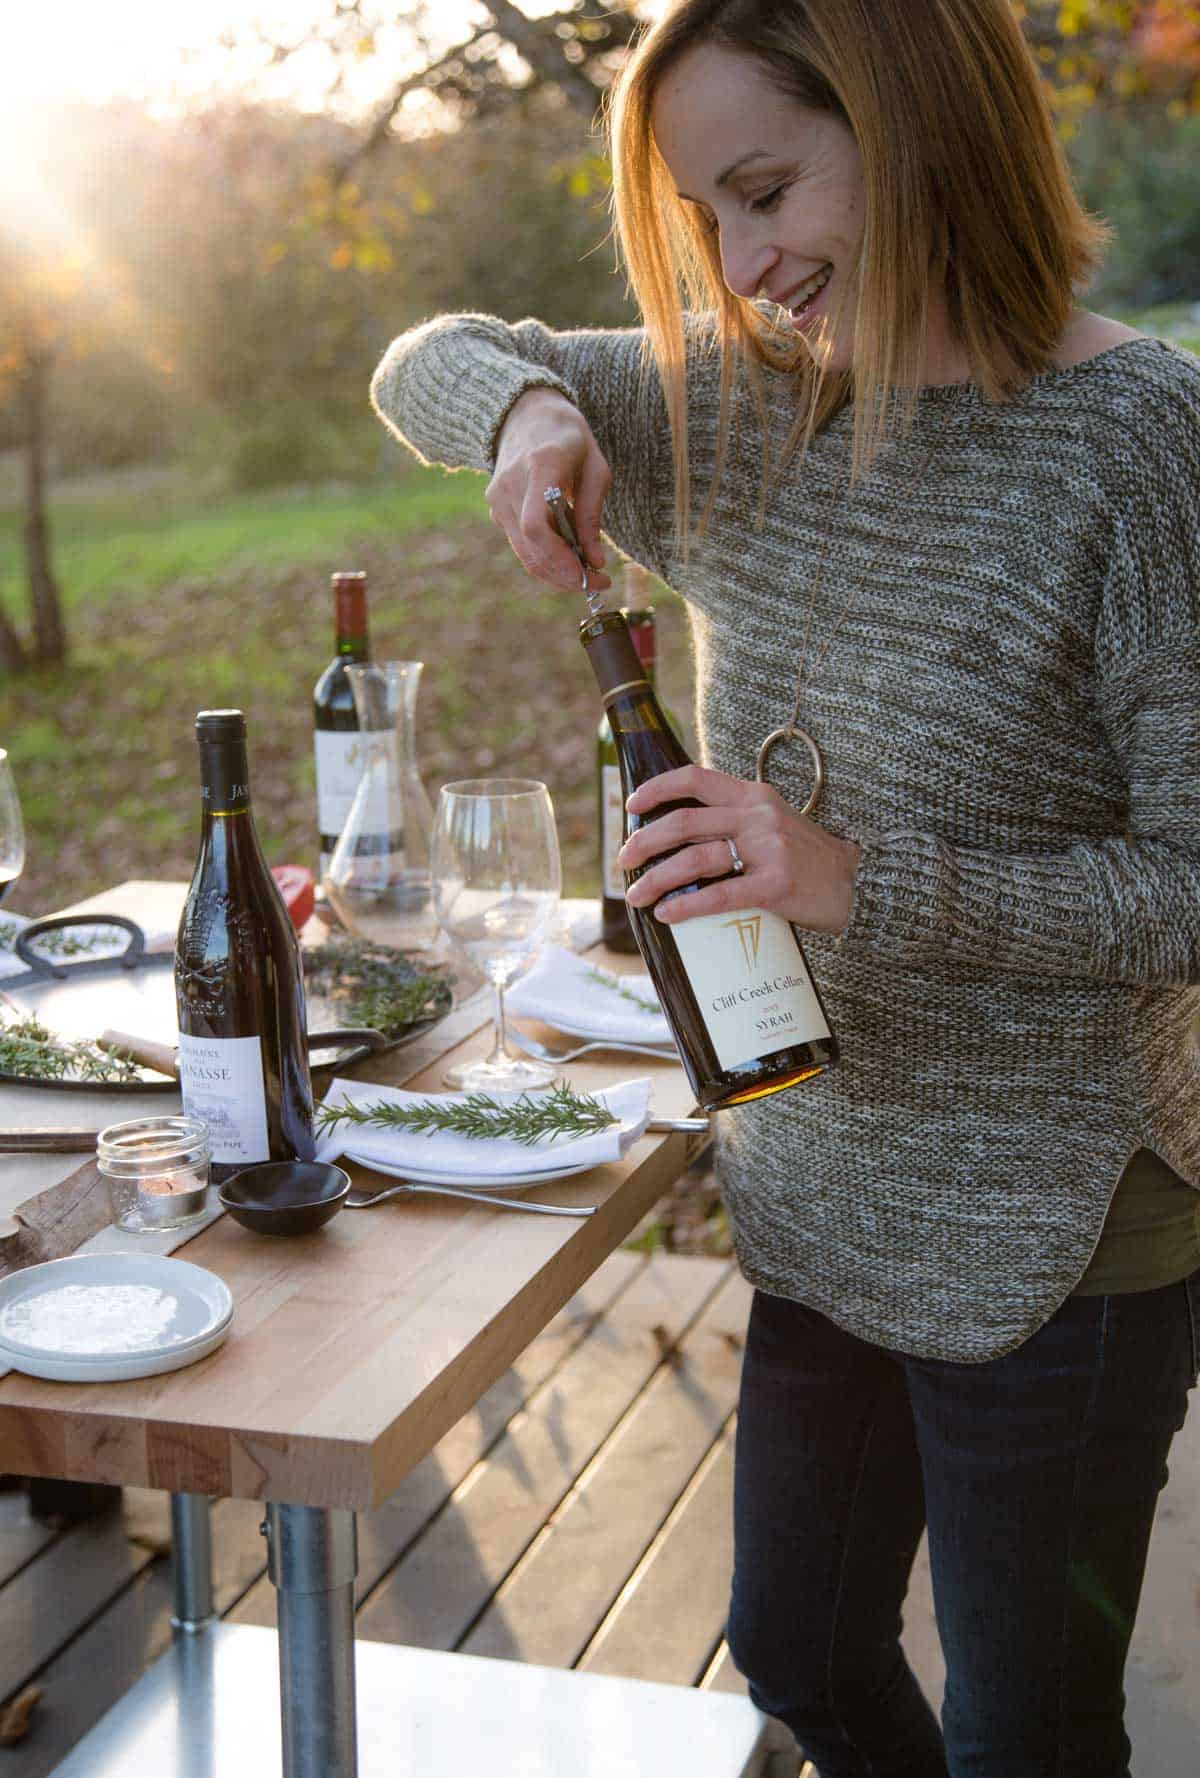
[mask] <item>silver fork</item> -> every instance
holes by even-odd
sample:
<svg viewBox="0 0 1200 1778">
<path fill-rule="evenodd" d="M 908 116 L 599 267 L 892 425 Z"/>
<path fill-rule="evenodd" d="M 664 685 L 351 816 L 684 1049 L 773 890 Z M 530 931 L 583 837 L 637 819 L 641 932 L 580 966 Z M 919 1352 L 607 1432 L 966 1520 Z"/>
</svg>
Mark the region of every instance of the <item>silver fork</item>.
<svg viewBox="0 0 1200 1778">
<path fill-rule="evenodd" d="M 422 1193 L 453 1197 L 506 1209 L 570 1217 L 588 1217 L 595 1213 L 593 1207 L 571 1207 L 545 1204 L 441 1185 L 402 1181 L 391 1184 L 373 1192 L 353 1190 L 344 1199 L 344 1207 L 350 1209 L 367 1208 L 396 1196 Z"/>
<path fill-rule="evenodd" d="M 573 1046 L 551 1046 L 529 1037 L 515 1028 L 510 1021 L 507 1027 L 507 1036 L 515 1046 L 536 1059 L 551 1063 L 566 1063 L 597 1049 L 669 1060 L 678 1058 L 678 1052 L 673 1044 L 665 1046 L 642 1044 L 612 1040 L 588 1040 Z"/>
</svg>

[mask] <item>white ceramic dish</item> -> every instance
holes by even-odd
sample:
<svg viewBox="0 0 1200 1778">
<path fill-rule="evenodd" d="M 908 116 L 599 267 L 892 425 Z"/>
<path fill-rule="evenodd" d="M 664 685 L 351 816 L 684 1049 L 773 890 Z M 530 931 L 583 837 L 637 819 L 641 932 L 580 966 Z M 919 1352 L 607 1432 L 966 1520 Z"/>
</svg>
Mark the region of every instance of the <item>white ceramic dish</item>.
<svg viewBox="0 0 1200 1778">
<path fill-rule="evenodd" d="M 199 1266 L 165 1256 L 130 1253 L 82 1254 L 28 1268 L 0 1281 L 0 1363 L 29 1375 L 65 1381 L 114 1381 L 163 1373 L 200 1360 L 223 1343 L 232 1320 L 233 1302 L 225 1282 Z"/>
<path fill-rule="evenodd" d="M 665 1057 L 675 1056 L 678 1052 L 673 1040 L 654 1037 L 634 1036 L 627 1033 L 621 1036 L 614 1036 L 612 1032 L 577 1020 L 568 1023 L 557 1017 L 553 1020 L 542 1019 L 553 1029 L 565 1035 L 599 1043 L 609 1042 L 618 1047 L 628 1044 L 660 1049 Z M 515 1013 L 514 1017 L 532 1018 L 536 1015 Z"/>
<path fill-rule="evenodd" d="M 420 1184 L 438 1184 L 475 1189 L 499 1195 L 585 1172 L 598 1163 L 574 1163 L 566 1166 L 558 1165 L 521 1174 L 459 1173 L 444 1169 L 422 1169 L 385 1163 L 377 1159 L 347 1151 L 345 1158 L 375 1172 Z"/>
</svg>

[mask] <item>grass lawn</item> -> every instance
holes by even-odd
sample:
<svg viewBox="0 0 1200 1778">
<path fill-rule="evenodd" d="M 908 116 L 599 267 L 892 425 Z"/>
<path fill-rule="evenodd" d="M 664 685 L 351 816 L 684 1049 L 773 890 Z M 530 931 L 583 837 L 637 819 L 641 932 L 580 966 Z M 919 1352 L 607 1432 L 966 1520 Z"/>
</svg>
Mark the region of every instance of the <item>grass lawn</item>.
<svg viewBox="0 0 1200 1778">
<path fill-rule="evenodd" d="M 1145 310 L 1126 313 L 1121 318 L 1128 324 L 1161 338 L 1167 339 L 1200 356 L 1200 302 L 1176 302 Z"/>
<path fill-rule="evenodd" d="M 567 893 L 592 895 L 597 887 L 593 769 L 598 699 L 576 632 L 582 604 L 531 584 L 486 515 L 482 478 L 400 466 L 392 479 L 362 486 L 302 488 L 248 497 L 221 497 L 170 471 L 123 471 L 66 484 L 52 494 L 55 560 L 68 604 L 72 654 L 69 666 L 0 680 L 0 743 L 11 751 L 29 829 L 28 864 L 5 907 L 43 913 L 130 876 L 184 877 L 190 873 L 197 833 L 198 789 L 192 718 L 203 706 L 240 706 L 247 712 L 258 826 L 271 862 L 316 863 L 310 688 L 332 652 L 331 571 L 359 567 L 369 575 L 374 655 L 425 661 L 417 727 L 423 775 L 430 794 L 450 778 L 504 773 L 540 777 L 550 785 L 558 810 Z M 690 659 L 682 605 L 668 593 L 659 602 L 667 698 L 679 712 L 690 706 Z M 24 621 L 16 586 L 20 500 L 0 470 L 0 586 L 9 609 Z"/>
<path fill-rule="evenodd" d="M 349 539 L 386 539 L 484 514 L 479 476 L 424 473 L 416 466 L 399 470 L 395 479 L 374 484 L 305 487 L 252 495 L 223 495 L 178 469 L 141 469 L 93 475 L 65 484 L 53 496 L 54 560 L 69 612 L 89 608 L 127 592 L 148 594 L 173 583 L 241 572 L 258 575 L 337 555 Z M 0 482 L 0 599 L 12 613 L 22 605 L 21 509 L 11 470 Z"/>
</svg>

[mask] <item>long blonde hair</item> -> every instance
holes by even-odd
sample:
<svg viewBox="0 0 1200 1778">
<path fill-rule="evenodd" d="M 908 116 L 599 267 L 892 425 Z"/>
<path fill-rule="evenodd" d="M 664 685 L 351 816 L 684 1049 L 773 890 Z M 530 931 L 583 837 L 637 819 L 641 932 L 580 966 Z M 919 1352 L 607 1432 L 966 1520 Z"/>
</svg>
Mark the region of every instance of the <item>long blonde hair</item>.
<svg viewBox="0 0 1200 1778">
<path fill-rule="evenodd" d="M 698 530 L 702 536 L 715 501 L 729 440 L 731 399 L 740 369 L 762 414 L 764 368 L 789 370 L 797 380 L 797 417 L 783 454 L 784 463 L 853 398 L 853 478 L 866 474 L 887 437 L 909 426 L 919 386 L 931 285 L 943 280 L 951 327 L 986 398 L 1003 402 L 1051 363 L 1079 287 L 1098 265 L 1110 232 L 1078 204 L 1039 73 L 1007 0 L 669 0 L 664 13 L 639 39 L 614 89 L 608 113 L 616 233 L 666 401 L 673 436 L 677 534 L 686 553 L 690 523 L 685 317 L 690 311 L 713 316 L 710 348 L 721 355 L 721 402 L 716 463 Z M 822 351 L 776 329 L 753 302 L 730 292 L 723 280 L 718 238 L 679 196 L 653 136 L 651 109 L 661 78 L 685 52 L 703 43 L 755 58 L 785 94 L 850 126 L 862 157 L 866 206 L 851 371 L 826 371 Z M 773 465 L 763 458 L 763 501 Z"/>
</svg>

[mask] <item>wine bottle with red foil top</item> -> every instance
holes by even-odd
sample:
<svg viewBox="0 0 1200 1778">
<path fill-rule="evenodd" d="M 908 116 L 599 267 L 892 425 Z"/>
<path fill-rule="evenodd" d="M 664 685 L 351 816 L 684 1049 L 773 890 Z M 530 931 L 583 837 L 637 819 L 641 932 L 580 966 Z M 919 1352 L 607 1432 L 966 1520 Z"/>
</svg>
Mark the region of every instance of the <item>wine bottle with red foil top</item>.
<svg viewBox="0 0 1200 1778">
<path fill-rule="evenodd" d="M 731 914 L 705 915 L 670 925 L 656 920 L 653 909 L 627 906 L 630 923 L 700 1105 L 708 1111 L 752 1101 L 815 1077 L 836 1062 L 839 1052 L 795 930 L 787 920 L 766 910 L 749 908 Z M 603 698 L 616 749 L 624 801 L 643 781 L 691 763 L 657 699 L 622 612 L 601 612 L 586 619 L 579 631 Z M 646 816 L 629 816 L 630 831 L 677 808 L 701 806 L 689 799 L 663 804 Z M 670 893 L 687 896 L 705 885 L 697 883 Z"/>
<path fill-rule="evenodd" d="M 196 718 L 202 793 L 201 842 L 178 933 L 175 966 L 179 1069 L 184 1112 L 203 1119 L 209 1127 L 214 1179 L 220 1181 L 246 1165 L 268 1160 L 312 1159 L 315 1152 L 312 1098 L 307 1051 L 305 1002 L 297 937 L 260 847 L 250 806 L 245 719 L 239 710 L 202 711 Z"/>
<path fill-rule="evenodd" d="M 323 878 L 357 790 L 365 758 L 354 698 L 346 668 L 370 661 L 367 604 L 367 576 L 360 572 L 337 572 L 331 577 L 335 606 L 335 653 L 314 687 L 314 738 L 319 837 L 319 881 Z"/>
</svg>

